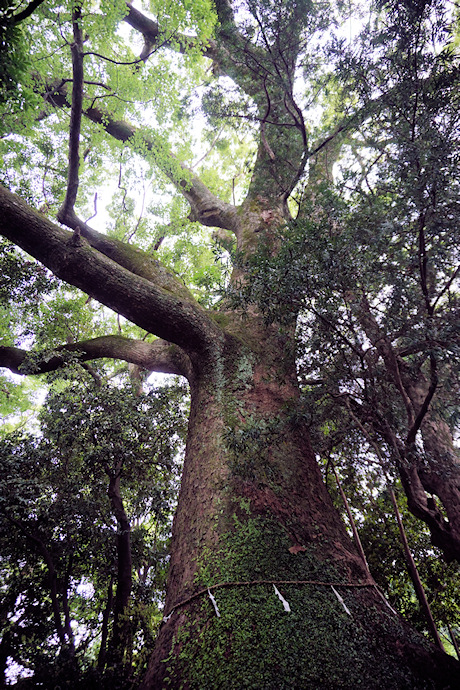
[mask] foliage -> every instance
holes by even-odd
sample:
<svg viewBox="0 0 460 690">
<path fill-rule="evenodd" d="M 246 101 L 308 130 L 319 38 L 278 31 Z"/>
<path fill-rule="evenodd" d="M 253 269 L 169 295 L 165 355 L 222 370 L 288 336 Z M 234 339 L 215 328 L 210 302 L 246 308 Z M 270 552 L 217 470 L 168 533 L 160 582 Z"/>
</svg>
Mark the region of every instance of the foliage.
<svg viewBox="0 0 460 690">
<path fill-rule="evenodd" d="M 332 51 L 340 50 L 340 64 L 334 75 L 345 87 L 344 100 L 351 91 L 369 113 L 356 134 L 346 137 L 328 153 L 335 164 L 335 182 L 322 178 L 306 187 L 298 198 L 298 217 L 286 228 L 276 256 L 263 240 L 252 257 L 236 254 L 235 261 L 251 275 L 231 290 L 230 297 L 236 308 L 256 303 L 269 323 L 279 323 L 281 329 L 289 328 L 297 317 L 299 379 L 303 385 L 302 417 L 309 421 L 314 448 L 320 457 L 333 460 L 341 473 L 361 530 L 372 573 L 398 608 L 420 629 L 426 629 L 406 572 L 396 524 L 385 490 L 386 482 L 394 482 L 415 455 L 417 467 L 438 469 L 442 454 L 441 429 L 454 440 L 458 431 L 459 330 L 458 255 L 457 227 L 460 220 L 458 58 L 448 45 L 449 23 L 443 3 L 387 3 L 375 26 L 366 29 L 358 50 L 345 52 L 342 40 Z M 459 612 L 452 608 L 458 585 L 457 567 L 442 564 L 439 553 L 429 542 L 429 534 L 405 511 L 410 541 L 441 630 L 447 622 L 456 627 Z M 422 390 L 426 398 L 429 380 L 435 381 L 428 425 L 439 430 L 438 455 L 423 421 L 416 446 L 406 451 L 412 428 L 407 416 L 407 405 L 391 367 L 391 355 L 397 362 L 405 391 Z M 312 173 L 321 161 L 312 160 Z"/>
<path fill-rule="evenodd" d="M 370 570 L 378 584 L 388 597 L 393 608 L 401 613 L 412 626 L 429 637 L 429 628 L 418 601 L 410 577 L 394 510 L 388 492 L 388 482 L 378 462 L 371 462 L 372 450 L 365 446 L 355 432 L 354 445 L 351 434 L 332 450 L 323 464 L 325 478 L 338 510 L 342 513 L 344 521 L 349 525 L 349 520 L 331 468 L 333 462 L 343 490 L 349 502 Z M 428 529 L 422 527 L 407 508 L 407 502 L 399 483 L 395 481 L 398 503 L 409 545 L 423 584 L 433 616 L 446 649 L 453 652 L 448 625 L 458 634 L 459 611 L 457 606 L 459 581 L 458 563 L 446 564 L 439 550 L 432 546 Z"/>
<path fill-rule="evenodd" d="M 21 201 L 1 189 L 2 231 L 23 250 L 3 241 L 0 247 L 0 362 L 31 379 L 37 371 L 60 367 L 42 383 L 19 384 L 8 375 L 1 379 L 1 408 L 6 417 L 0 453 L 1 661 L 6 674 L 18 663 L 26 686 L 134 686 L 141 681 L 161 616 L 171 516 L 175 505 L 185 425 L 183 391 L 175 386 L 145 392 L 150 371 L 179 373 L 190 380 L 193 399 L 188 446 L 191 471 L 185 471 L 168 599 L 224 579 L 265 577 L 333 580 L 348 569 L 358 580 L 367 575 L 333 513 L 306 441 L 307 427 L 338 511 L 346 515 L 328 473 L 332 461 L 351 502 L 373 576 L 411 625 L 427 634 L 406 570 L 386 490 L 395 485 L 407 532 L 438 626 L 458 628 L 458 568 L 440 561 L 460 558 L 460 497 L 450 495 L 460 484 L 455 436 L 458 420 L 458 325 L 459 117 L 458 14 L 442 0 L 361 3 L 257 0 L 153 0 L 140 3 L 49 0 L 0 8 L 0 179 Z M 181 618 L 174 617 L 159 629 L 158 654 L 168 658 L 171 686 L 200 687 L 212 667 L 209 687 L 275 687 L 310 686 L 412 687 L 410 664 L 396 663 L 392 645 L 428 659 L 427 644 L 398 623 L 375 591 L 346 593 L 359 625 L 350 620 L 329 589 L 285 589 L 296 613 L 279 621 L 279 602 L 258 585 L 241 598 L 241 590 L 221 589 L 222 619 L 209 618 L 210 601 L 197 599 Z M 302 506 L 301 478 L 291 476 L 301 466 L 311 468 L 311 505 Z M 43 407 L 37 416 L 35 394 L 40 384 Z M 352 669 L 329 653 L 338 647 Z M 28 403 L 34 405 L 34 418 L 23 420 Z M 309 540 L 301 547 L 296 530 Z M 289 550 L 292 534 L 299 552 Z"/>
<path fill-rule="evenodd" d="M 28 38 L 21 25 L 21 13 L 15 12 L 17 6 L 9 0 L 3 0 L 0 4 L 0 103 L 8 111 L 32 106 L 36 102 L 31 89 L 17 87 L 22 82 L 27 82 L 28 71 L 30 67 Z"/>
<path fill-rule="evenodd" d="M 119 683 L 124 675 L 140 673 L 157 624 L 167 562 L 167 547 L 171 514 L 174 507 L 180 463 L 178 455 L 184 430 L 181 387 L 164 387 L 140 396 L 126 384 L 122 387 L 105 384 L 100 388 L 78 370 L 69 380 L 57 381 L 48 395 L 40 415 L 40 434 L 35 436 L 17 433 L 4 438 L 1 455 L 0 519 L 2 523 L 2 637 L 6 655 L 34 674 L 34 679 L 56 677 L 56 682 L 64 682 L 70 664 L 76 688 L 80 675 L 83 688 L 86 675 L 104 671 L 100 646 L 105 644 L 103 627 L 112 624 L 112 591 L 117 582 L 116 521 L 107 493 L 110 478 L 117 472 L 120 476 L 122 497 L 131 528 L 133 586 L 129 617 L 131 628 L 131 647 L 127 666 L 117 672 Z M 67 634 L 63 635 L 58 626 L 65 628 Z"/>
</svg>

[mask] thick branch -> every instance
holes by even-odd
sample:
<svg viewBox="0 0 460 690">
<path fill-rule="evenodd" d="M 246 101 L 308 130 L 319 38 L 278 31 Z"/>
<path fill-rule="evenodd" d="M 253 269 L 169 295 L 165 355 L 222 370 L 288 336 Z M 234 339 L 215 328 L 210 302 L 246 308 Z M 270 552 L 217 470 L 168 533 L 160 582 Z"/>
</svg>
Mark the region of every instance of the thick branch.
<svg viewBox="0 0 460 690">
<path fill-rule="evenodd" d="M 406 438 L 406 445 L 409 447 L 415 443 L 415 439 L 418 431 L 419 430 L 426 415 L 430 404 L 436 390 L 438 382 L 437 369 L 437 362 L 432 352 L 430 355 L 430 370 L 431 374 L 430 379 L 430 385 L 428 391 L 418 412 L 412 427 L 409 431 Z"/>
<path fill-rule="evenodd" d="M 145 135 L 133 125 L 127 122 L 114 120 L 107 111 L 92 106 L 83 110 L 83 114 L 89 119 L 102 127 L 112 136 L 119 141 L 130 143 L 134 148 L 138 147 L 143 152 L 147 151 L 152 154 L 159 168 L 185 197 L 191 206 L 193 219 L 207 226 L 223 228 L 237 234 L 239 229 L 239 221 L 236 209 L 233 205 L 224 202 L 214 195 L 189 168 L 180 162 L 166 147 L 161 141 Z M 64 107 L 69 105 L 68 100 L 67 83 L 63 82 L 54 86 L 48 86 L 46 90 L 46 98 L 49 102 L 58 107 Z M 64 217 L 59 217 L 61 221 L 71 226 L 70 222 L 77 222 L 70 212 Z"/>
<path fill-rule="evenodd" d="M 57 276 L 77 287 L 145 330 L 182 347 L 188 352 L 215 350 L 216 342 L 222 337 L 222 332 L 203 308 L 185 294 L 180 296 L 162 287 L 162 272 L 158 271 L 158 283 L 152 278 L 150 282 L 121 267 L 94 249 L 84 240 L 55 225 L 32 209 L 16 196 L 0 187 L 1 233 L 45 265 Z"/>
<path fill-rule="evenodd" d="M 261 63 L 265 56 L 265 52 L 260 48 L 255 46 L 246 38 L 242 35 L 237 26 L 231 4 L 228 0 L 215 0 L 215 5 L 220 25 L 218 36 L 218 43 L 212 57 L 216 60 L 215 70 L 230 77 L 245 93 L 254 98 L 260 90 L 260 86 L 256 82 L 261 75 Z M 262 72 L 262 78 L 266 76 L 266 67 Z"/>
<path fill-rule="evenodd" d="M 437 464 L 435 472 L 431 472 L 429 467 L 421 472 L 416 459 L 405 444 L 396 437 L 389 425 L 377 429 L 393 451 L 397 466 L 408 503 L 408 507 L 412 514 L 426 523 L 430 530 L 432 543 L 442 549 L 447 562 L 460 559 L 459 518 L 459 499 L 457 486 L 459 482 L 454 480 L 457 473 L 455 465 L 450 467 L 447 472 L 449 481 L 445 481 L 444 472 L 440 472 L 441 465 L 445 463 L 445 458 Z M 347 396 L 346 404 L 352 418 L 375 452 L 380 461 L 382 468 L 386 466 L 379 447 L 360 419 L 354 414 Z M 446 520 L 433 499 L 427 495 L 426 489 L 439 496 L 447 509 L 449 521 Z M 422 484 L 421 473 L 424 480 Z M 359 411 L 359 406 L 354 409 Z M 446 500 L 446 494 L 450 500 Z M 432 485 L 427 487 L 431 481 Z"/>
<path fill-rule="evenodd" d="M 71 211 L 62 220 L 67 226 L 74 230 L 76 238 L 80 235 L 86 239 L 91 246 L 130 272 L 151 282 L 165 289 L 178 296 L 193 300 L 193 296 L 172 271 L 164 267 L 159 261 L 137 247 L 125 243 L 115 238 L 111 238 L 98 232 L 80 219 Z"/>
<path fill-rule="evenodd" d="M 180 348 L 163 340 L 157 340 L 152 343 L 138 340 L 133 340 L 117 335 L 109 335 L 85 341 L 59 346 L 51 353 L 33 353 L 14 347 L 0 346 L 0 367 L 5 367 L 17 374 L 41 374 L 53 371 L 65 365 L 69 360 L 69 355 L 81 362 L 102 358 L 110 358 L 124 360 L 150 371 L 169 374 L 181 375 L 191 379 L 191 364 L 186 354 Z"/>
<path fill-rule="evenodd" d="M 80 162 L 79 151 L 83 98 L 83 81 L 84 77 L 83 66 L 83 37 L 81 27 L 81 7 L 77 2 L 73 8 L 72 16 L 73 34 L 73 43 L 71 47 L 72 61 L 72 99 L 69 136 L 69 157 L 66 196 L 58 215 L 59 221 L 65 219 L 67 213 L 73 211 L 77 196 L 79 183 L 79 168 Z"/>
<path fill-rule="evenodd" d="M 40 5 L 45 1 L 43 0 L 32 0 L 27 6 L 26 8 L 17 14 L 13 15 L 9 20 L 11 24 L 16 24 L 21 22 L 33 14 L 33 13 L 38 7 Z"/>
<path fill-rule="evenodd" d="M 135 145 L 138 140 L 140 145 L 156 157 L 156 163 L 161 170 L 184 196 L 191 206 L 193 218 L 205 226 L 218 227 L 237 233 L 239 225 L 236 209 L 233 205 L 223 202 L 211 192 L 191 170 L 177 160 L 173 154 L 169 152 L 165 162 L 165 146 L 142 134 L 131 124 L 121 121 L 114 121 L 106 112 L 93 107 L 85 110 L 85 114 L 89 119 L 103 127 L 112 136 L 119 141 L 131 142 Z"/>
<path fill-rule="evenodd" d="M 131 3 L 127 3 L 128 14 L 124 17 L 124 21 L 137 31 L 139 31 L 144 36 L 145 45 L 141 55 L 142 59 L 150 53 L 154 47 L 159 46 L 171 48 L 180 53 L 185 53 L 191 48 L 195 47 L 197 43 L 196 39 L 185 35 L 176 33 L 170 38 L 165 37 L 161 32 L 158 23 L 147 17 L 141 12 L 133 7 Z M 213 42 L 207 46 L 203 46 L 203 54 L 208 57 L 213 58 L 215 48 Z"/>
</svg>

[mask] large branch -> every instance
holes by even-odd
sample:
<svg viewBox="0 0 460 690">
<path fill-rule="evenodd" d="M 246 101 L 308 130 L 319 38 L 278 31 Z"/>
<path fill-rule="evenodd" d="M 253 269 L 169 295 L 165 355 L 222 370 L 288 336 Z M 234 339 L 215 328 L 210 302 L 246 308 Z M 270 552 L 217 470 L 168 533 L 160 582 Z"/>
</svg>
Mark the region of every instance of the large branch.
<svg viewBox="0 0 460 690">
<path fill-rule="evenodd" d="M 301 34 L 306 25 L 307 12 L 299 13 L 295 3 L 288 4 L 280 17 L 276 32 L 269 21 L 266 26 L 255 5 L 250 4 L 249 9 L 258 27 L 258 39 L 257 44 L 245 29 L 239 26 L 229 0 L 214 0 L 220 24 L 217 32 L 213 71 L 229 76 L 252 100 L 257 110 L 257 120 L 260 124 L 258 140 L 258 148 L 247 198 L 252 201 L 261 198 L 269 200 L 271 205 L 282 206 L 285 214 L 289 216 L 286 201 L 303 172 L 306 160 L 307 132 L 302 112 L 294 97 L 294 75 L 298 56 L 302 47 Z"/>
<path fill-rule="evenodd" d="M 259 46 L 254 45 L 249 39 L 242 34 L 237 25 L 231 4 L 228 0 L 214 0 L 219 23 L 218 36 L 211 56 L 215 63 L 214 69 L 220 74 L 224 74 L 229 77 L 247 94 L 252 97 L 256 97 L 261 91 L 260 81 L 267 76 L 269 69 L 267 62 L 268 53 Z"/>
<path fill-rule="evenodd" d="M 203 54 L 214 62 L 213 70 L 216 74 L 229 76 L 240 89 L 252 98 L 259 112 L 260 130 L 258 154 L 249 196 L 254 198 L 261 194 L 267 198 L 276 197 L 286 199 L 302 173 L 305 162 L 302 157 L 306 143 L 306 131 L 302 114 L 293 97 L 292 85 L 297 53 L 299 48 L 298 37 L 302 23 L 301 18 L 292 14 L 293 20 L 284 29 L 285 41 L 277 41 L 278 50 L 284 44 L 281 54 L 267 43 L 265 47 L 253 43 L 238 27 L 230 2 L 226 0 L 216 0 L 215 5 L 219 21 L 216 40 L 203 47 Z M 169 47 L 183 53 L 196 44 L 196 40 L 182 35 L 176 35 L 170 40 L 164 36 L 158 23 L 148 18 L 128 3 L 128 13 L 124 20 L 143 35 L 145 44 L 141 57 L 147 58 L 155 48 Z M 201 223 L 225 227 L 220 223 L 203 221 L 197 216 Z M 273 107 L 274 102 L 278 104 L 276 114 Z M 233 227 L 224 229 L 235 231 Z"/>
<path fill-rule="evenodd" d="M 148 280 L 178 296 L 193 300 L 192 294 L 171 270 L 163 266 L 157 259 L 136 247 L 98 232 L 82 220 L 71 210 L 60 216 L 59 220 L 88 240 L 92 247 L 132 273 Z"/>
<path fill-rule="evenodd" d="M 150 371 L 168 374 L 182 375 L 190 380 L 191 374 L 191 363 L 184 351 L 169 342 L 160 339 L 151 343 L 144 341 L 134 340 L 118 335 L 109 335 L 75 343 L 67 344 L 57 347 L 51 352 L 30 352 L 16 347 L 0 346 L 0 367 L 4 367 L 16 374 L 41 374 L 57 370 L 69 362 L 69 356 L 81 363 L 102 358 L 110 358 L 124 360 Z"/>
<path fill-rule="evenodd" d="M 141 54 L 141 59 L 146 59 L 153 50 L 158 47 L 168 47 L 180 53 L 185 53 L 197 46 L 197 39 L 183 34 L 175 33 L 170 37 L 166 37 L 157 23 L 132 6 L 131 2 L 127 4 L 128 14 L 124 17 L 124 21 L 137 31 L 142 33 L 145 43 L 144 48 Z M 203 54 L 208 57 L 213 58 L 215 51 L 215 44 L 212 42 L 206 46 L 202 46 Z"/>
<path fill-rule="evenodd" d="M 222 228 L 237 234 L 239 226 L 239 221 L 236 209 L 233 205 L 224 202 L 214 195 L 191 170 L 177 160 L 170 151 L 165 159 L 165 145 L 143 134 L 134 126 L 123 121 L 114 121 L 108 114 L 97 108 L 92 107 L 85 110 L 84 114 L 92 121 L 102 126 L 111 136 L 120 141 L 131 142 L 135 145 L 139 140 L 139 148 L 143 148 L 152 153 L 158 166 L 161 170 L 184 196 L 190 204 L 193 219 L 206 226 Z"/>
<path fill-rule="evenodd" d="M 22 11 L 16 14 L 12 15 L 10 19 L 9 18 L 9 23 L 13 24 L 17 24 L 21 22 L 33 14 L 33 13 L 45 0 L 32 0 Z"/>
<path fill-rule="evenodd" d="M 50 269 L 56 276 L 77 287 L 145 330 L 182 347 L 188 352 L 214 350 L 216 339 L 220 338 L 222 332 L 202 307 L 193 300 L 189 299 L 187 290 L 182 297 L 161 286 L 163 275 L 159 270 L 158 285 L 153 279 L 149 282 L 120 266 L 93 248 L 77 233 L 70 233 L 54 224 L 33 210 L 18 197 L 0 187 L 0 233 L 12 241 Z"/>
<path fill-rule="evenodd" d="M 239 220 L 236 208 L 232 205 L 224 202 L 212 193 L 190 169 L 179 161 L 166 147 L 164 143 L 144 134 L 133 125 L 127 122 L 114 120 L 108 111 L 93 106 L 83 109 L 83 114 L 89 119 L 103 128 L 118 141 L 129 143 L 143 152 L 147 151 L 153 156 L 158 167 L 171 181 L 184 196 L 190 204 L 193 219 L 206 226 L 219 227 L 237 234 L 239 229 Z M 65 81 L 53 86 L 48 86 L 46 92 L 46 99 L 55 106 L 61 107 L 69 105 L 67 85 Z M 78 222 L 77 218 L 70 213 L 59 219 L 71 227 Z"/>
<path fill-rule="evenodd" d="M 73 41 L 71 48 L 72 58 L 72 98 L 69 133 L 69 158 L 66 195 L 58 216 L 65 217 L 66 213 L 72 213 L 76 202 L 79 183 L 79 170 L 80 162 L 79 149 L 83 99 L 83 82 L 84 78 L 83 61 L 83 36 L 81 28 L 81 5 L 75 4 L 72 11 Z"/>
</svg>

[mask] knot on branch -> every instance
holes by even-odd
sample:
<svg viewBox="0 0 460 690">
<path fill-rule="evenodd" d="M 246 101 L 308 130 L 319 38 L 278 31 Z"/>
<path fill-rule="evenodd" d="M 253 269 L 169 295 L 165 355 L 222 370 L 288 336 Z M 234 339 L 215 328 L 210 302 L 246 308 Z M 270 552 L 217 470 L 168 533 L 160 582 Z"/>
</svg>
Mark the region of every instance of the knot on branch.
<svg viewBox="0 0 460 690">
<path fill-rule="evenodd" d="M 83 246 L 85 243 L 88 244 L 84 238 L 82 237 L 81 232 L 80 226 L 77 225 L 74 230 L 72 236 L 69 241 L 69 244 L 76 247 L 81 246 Z"/>
</svg>

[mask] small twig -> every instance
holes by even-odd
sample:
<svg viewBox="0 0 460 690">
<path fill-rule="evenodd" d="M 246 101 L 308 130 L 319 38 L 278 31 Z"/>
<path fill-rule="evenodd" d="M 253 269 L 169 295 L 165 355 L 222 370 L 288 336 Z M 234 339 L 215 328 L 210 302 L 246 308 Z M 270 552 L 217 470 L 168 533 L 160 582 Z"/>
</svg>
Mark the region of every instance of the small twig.
<svg viewBox="0 0 460 690">
<path fill-rule="evenodd" d="M 146 191 L 145 188 L 145 182 L 143 185 L 143 191 L 142 204 L 140 212 L 135 226 L 132 232 L 126 237 L 126 235 L 124 236 L 123 241 L 129 242 L 131 239 L 136 233 L 139 227 L 141 221 L 143 217 L 145 202 Z"/>
<path fill-rule="evenodd" d="M 84 57 L 91 55 L 99 58 L 118 66 L 128 66 L 137 65 L 145 61 L 163 47 L 164 43 L 161 43 L 156 49 L 151 51 L 147 56 L 141 57 L 131 61 L 118 61 L 93 51 L 88 51 L 83 54 Z"/>
<path fill-rule="evenodd" d="M 223 129 L 223 125 L 222 127 L 220 127 L 213 139 L 209 148 L 191 167 L 192 171 L 193 170 L 202 162 L 203 162 L 212 151 L 214 149 L 215 145 L 221 134 Z"/>
</svg>

